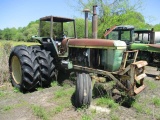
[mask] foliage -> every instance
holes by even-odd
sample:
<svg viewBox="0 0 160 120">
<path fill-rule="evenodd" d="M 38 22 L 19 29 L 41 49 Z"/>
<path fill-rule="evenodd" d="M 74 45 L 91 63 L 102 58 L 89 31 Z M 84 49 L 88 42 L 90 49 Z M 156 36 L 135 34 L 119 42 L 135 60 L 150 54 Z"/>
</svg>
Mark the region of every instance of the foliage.
<svg viewBox="0 0 160 120">
<path fill-rule="evenodd" d="M 84 19 L 80 18 L 77 18 L 75 19 L 76 23 L 77 37 L 80 38 L 84 38 L 84 34 L 86 33 L 84 33 L 85 27 L 85 23 Z M 92 25 L 91 21 L 88 21 L 88 37 L 91 38 L 92 36 Z"/>
<path fill-rule="evenodd" d="M 107 105 L 107 107 L 112 108 L 117 108 L 118 106 L 118 104 L 114 102 L 114 100 L 110 98 L 106 98 L 102 97 L 103 98 L 98 98 L 97 103 L 96 101 L 96 105 L 98 105 L 102 106 Z"/>
<path fill-rule="evenodd" d="M 9 80 L 9 75 L 10 77 L 9 73 L 9 69 L 8 62 L 10 50 L 11 50 L 12 46 L 10 43 L 3 43 L 1 47 L 0 48 L 0 65 L 1 63 L 0 68 L 0 74 L 1 72 L 0 77 L 0 85 Z"/>
<path fill-rule="evenodd" d="M 17 29 L 13 27 L 14 28 L 5 28 L 4 30 L 0 30 L 0 40 L 6 40 L 21 41 L 30 41 L 31 37 L 31 36 L 36 35 L 38 34 L 38 30 L 39 22 L 37 19 L 37 21 L 33 21 L 29 23 L 27 27 L 20 27 Z"/>
<path fill-rule="evenodd" d="M 159 105 L 160 107 L 160 98 L 156 97 L 152 99 L 154 100 L 153 101 L 154 105 L 158 107 Z"/>
<path fill-rule="evenodd" d="M 160 31 L 160 24 L 156 24 L 154 27 L 155 32 L 156 31 Z"/>
<path fill-rule="evenodd" d="M 73 2 L 73 4 L 75 3 L 77 4 L 72 6 L 77 10 L 81 11 L 86 8 L 90 9 L 92 12 L 92 6 L 96 4 L 97 6 L 98 4 L 98 38 L 102 38 L 104 33 L 106 29 L 111 27 L 115 25 L 127 25 L 127 24 L 135 26 L 135 28 L 146 28 L 150 29 L 154 27 L 156 32 L 160 30 L 160 24 L 153 26 L 145 22 L 145 19 L 143 15 L 139 12 L 142 8 L 142 0 L 137 0 L 133 1 L 129 0 L 114 0 L 110 1 L 106 0 L 87 0 L 89 1 L 83 0 L 77 0 L 77 2 Z M 26 27 L 12 28 L 6 28 L 2 30 L 0 30 L 0 40 L 6 39 L 4 40 L 21 41 L 32 41 L 30 36 L 37 35 L 38 33 L 39 20 L 35 20 L 37 21 L 31 21 Z M 84 19 L 80 18 L 75 18 L 76 24 L 76 29 L 78 38 L 83 38 L 84 36 Z M 50 23 L 48 22 L 42 22 L 42 27 L 41 36 L 46 36 L 44 37 L 50 36 Z M 68 33 L 67 37 L 73 37 L 74 30 L 73 25 L 72 23 L 65 23 L 64 26 L 64 30 L 62 31 L 67 31 Z M 61 33 L 61 26 L 59 23 L 55 23 L 53 29 L 54 34 L 53 38 L 57 37 L 61 37 L 64 33 Z M 92 36 L 91 23 L 91 15 L 93 14 L 89 14 L 89 19 L 90 19 L 88 24 L 89 30 L 89 38 L 93 37 Z M 77 5 L 78 2 L 78 7 Z"/>
<path fill-rule="evenodd" d="M 130 0 L 114 0 L 110 1 L 106 0 L 87 0 L 89 1 L 81 0 L 77 0 L 79 4 L 78 5 L 78 6 L 74 8 L 77 9 L 81 11 L 86 8 L 87 8 L 91 10 L 93 5 L 98 5 L 98 19 L 98 37 L 102 38 L 104 33 L 106 29 L 111 27 L 115 25 L 132 25 L 136 27 L 134 28 L 146 28 L 150 27 L 149 25 L 145 23 L 145 21 L 144 16 L 140 13 L 136 11 L 139 10 L 142 8 L 142 0 L 135 0 L 134 2 Z"/>
<path fill-rule="evenodd" d="M 49 115 L 48 117 L 46 110 L 41 106 L 33 105 L 31 107 L 33 111 L 36 116 L 43 120 L 48 120 L 49 119 Z"/>
</svg>

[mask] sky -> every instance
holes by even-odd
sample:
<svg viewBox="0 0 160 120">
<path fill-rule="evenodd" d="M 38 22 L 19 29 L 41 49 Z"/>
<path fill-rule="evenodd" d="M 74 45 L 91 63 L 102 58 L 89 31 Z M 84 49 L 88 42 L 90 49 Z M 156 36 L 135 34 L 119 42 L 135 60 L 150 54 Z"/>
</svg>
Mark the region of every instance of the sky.
<svg viewBox="0 0 160 120">
<path fill-rule="evenodd" d="M 9 28 L 14 27 L 18 28 L 19 27 L 24 27 L 28 25 L 31 21 L 33 21 L 37 20 L 42 17 L 51 15 L 64 17 L 73 18 L 77 18 L 81 17 L 82 19 L 83 15 L 80 12 L 75 10 L 72 5 L 75 4 L 73 5 L 77 4 L 76 1 L 77 0 L 0 0 L 0 29 L 3 29 L 9 27 Z M 144 16 L 147 23 L 149 23 L 153 25 L 158 24 L 160 23 L 160 0 L 144 0 L 143 2 L 143 6 L 141 10 L 139 10 Z"/>
</svg>

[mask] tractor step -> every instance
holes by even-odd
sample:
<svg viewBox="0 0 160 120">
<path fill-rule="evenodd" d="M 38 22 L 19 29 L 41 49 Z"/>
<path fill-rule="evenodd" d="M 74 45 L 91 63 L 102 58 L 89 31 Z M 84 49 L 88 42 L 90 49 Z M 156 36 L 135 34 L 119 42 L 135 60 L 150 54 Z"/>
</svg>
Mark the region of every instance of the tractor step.
<svg viewBox="0 0 160 120">
<path fill-rule="evenodd" d="M 140 86 L 140 87 L 135 89 L 134 92 L 136 94 L 137 94 L 144 90 L 145 89 L 145 85 L 144 85 Z"/>
<path fill-rule="evenodd" d="M 147 76 L 144 72 L 143 74 L 139 74 L 141 75 L 135 77 L 135 79 L 137 82 L 146 77 Z"/>
<path fill-rule="evenodd" d="M 136 62 L 132 63 L 132 64 L 137 66 L 137 68 L 141 68 L 147 65 L 148 63 L 145 61 L 140 61 Z"/>
</svg>

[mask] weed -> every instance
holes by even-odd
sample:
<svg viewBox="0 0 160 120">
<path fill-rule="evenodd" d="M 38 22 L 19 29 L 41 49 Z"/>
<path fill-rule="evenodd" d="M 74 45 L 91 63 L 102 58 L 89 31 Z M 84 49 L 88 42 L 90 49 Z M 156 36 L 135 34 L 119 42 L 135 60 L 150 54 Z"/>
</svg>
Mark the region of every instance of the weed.
<svg viewBox="0 0 160 120">
<path fill-rule="evenodd" d="M 157 107 L 159 107 L 160 105 L 160 98 L 156 97 L 154 98 L 153 99 L 153 104 Z"/>
<path fill-rule="evenodd" d="M 55 94 L 55 98 L 60 98 L 64 96 L 66 96 L 67 92 L 61 89 L 61 90 L 56 91 Z"/>
<path fill-rule="evenodd" d="M 20 90 L 18 88 L 14 87 L 13 91 L 16 93 L 20 93 Z"/>
<path fill-rule="evenodd" d="M 69 89 L 67 89 L 67 90 L 63 88 L 55 92 L 55 98 L 57 99 L 58 98 L 62 98 L 64 96 L 65 97 L 69 95 L 73 94 L 74 90 L 73 88 Z"/>
<path fill-rule="evenodd" d="M 41 119 L 46 120 L 50 119 L 49 118 L 49 116 L 44 108 L 40 106 L 34 105 L 31 106 L 31 107 L 33 111 L 34 114 Z"/>
<path fill-rule="evenodd" d="M 3 111 L 9 111 L 16 108 L 23 106 L 28 105 L 28 103 L 24 101 L 22 101 L 18 104 L 14 104 L 3 107 Z"/>
<path fill-rule="evenodd" d="M 52 87 L 54 87 L 58 85 L 58 82 L 57 81 L 53 81 L 51 84 Z"/>
<path fill-rule="evenodd" d="M 113 114 L 111 114 L 111 120 L 119 120 L 119 117 L 117 115 Z"/>
<path fill-rule="evenodd" d="M 151 115 L 152 114 L 152 110 L 149 108 L 145 108 L 144 111 L 146 114 Z"/>
<path fill-rule="evenodd" d="M 3 91 L 0 91 L 0 98 L 5 96 L 7 94 Z"/>
<path fill-rule="evenodd" d="M 90 116 L 86 114 L 82 116 L 82 120 L 92 120 L 91 116 Z"/>
<path fill-rule="evenodd" d="M 38 86 L 37 90 L 40 91 L 44 89 L 45 88 L 39 87 Z"/>
<path fill-rule="evenodd" d="M 160 115 L 159 114 L 157 115 L 156 113 L 155 118 L 155 120 L 160 120 Z"/>
<path fill-rule="evenodd" d="M 96 104 L 102 106 L 106 105 L 110 108 L 117 108 L 118 106 L 118 104 L 114 102 L 115 101 L 110 98 L 106 98 L 102 97 L 103 98 L 98 98 L 98 101 L 97 99 Z"/>
<path fill-rule="evenodd" d="M 154 83 L 154 82 L 147 80 L 147 82 L 146 83 L 149 88 L 149 89 L 153 90 L 157 88 L 157 84 Z"/>
<path fill-rule="evenodd" d="M 11 49 L 9 46 L 11 45 L 7 44 L 9 45 L 5 44 L 3 48 L 3 46 L 1 47 L 0 48 L 0 74 L 1 72 L 0 77 L 0 85 L 9 80 L 9 75 L 10 77 L 9 70 L 8 61 L 9 57 L 9 53 Z M 6 49 L 5 46 L 8 46 Z"/>
<path fill-rule="evenodd" d="M 6 105 L 3 109 L 3 111 L 8 111 L 13 109 L 15 107 L 12 105 L 8 105 L 7 107 Z"/>
<path fill-rule="evenodd" d="M 137 102 L 135 102 L 132 104 L 133 108 L 135 108 L 137 112 L 141 112 L 142 114 L 144 107 L 143 109 L 143 105 Z"/>
<path fill-rule="evenodd" d="M 59 106 L 57 107 L 52 110 L 52 114 L 54 114 L 54 115 L 59 113 L 63 111 L 64 107 L 65 106 Z"/>
</svg>

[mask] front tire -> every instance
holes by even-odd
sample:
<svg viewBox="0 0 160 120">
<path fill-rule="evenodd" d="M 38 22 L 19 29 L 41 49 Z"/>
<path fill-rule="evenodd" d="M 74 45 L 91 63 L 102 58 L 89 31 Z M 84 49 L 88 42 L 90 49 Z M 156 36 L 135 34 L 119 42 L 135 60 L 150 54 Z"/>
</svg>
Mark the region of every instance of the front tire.
<svg viewBox="0 0 160 120">
<path fill-rule="evenodd" d="M 90 74 L 81 73 L 83 74 L 78 74 L 77 79 L 76 86 L 75 101 L 76 105 L 75 103 L 76 107 L 88 106 L 87 107 L 90 105 L 92 97 L 92 90 L 91 83 L 91 79 L 89 75 Z"/>
<path fill-rule="evenodd" d="M 9 68 L 11 80 L 12 85 L 17 88 L 21 90 L 22 91 L 26 90 L 28 91 L 35 88 L 38 82 L 39 72 L 39 67 L 37 59 L 34 53 L 32 48 L 31 47 L 23 46 L 17 46 L 12 49 L 9 59 Z"/>
</svg>

